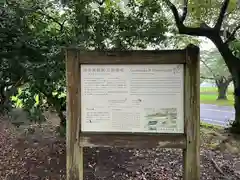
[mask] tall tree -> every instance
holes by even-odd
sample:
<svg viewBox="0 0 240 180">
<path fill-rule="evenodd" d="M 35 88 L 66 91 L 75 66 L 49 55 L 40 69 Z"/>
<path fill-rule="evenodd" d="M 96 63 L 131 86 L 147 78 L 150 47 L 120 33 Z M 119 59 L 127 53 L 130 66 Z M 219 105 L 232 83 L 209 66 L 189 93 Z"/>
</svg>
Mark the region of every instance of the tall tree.
<svg viewBox="0 0 240 180">
<path fill-rule="evenodd" d="M 19 86 L 23 84 L 27 77 L 26 74 L 26 70 L 28 62 L 36 62 L 40 59 L 43 55 L 36 50 L 37 46 L 36 40 L 34 36 L 32 36 L 31 30 L 29 26 L 26 26 L 29 13 L 24 9 L 20 8 L 18 4 L 14 5 L 13 3 L 8 2 L 5 4 L 0 4 L 0 27 L 0 45 L 1 43 L 0 57 L 0 109 L 4 109 L 9 102 L 9 97 L 14 93 Z"/>
<path fill-rule="evenodd" d="M 201 58 L 201 78 L 204 79 L 214 81 L 216 86 L 218 90 L 218 95 L 217 100 L 227 100 L 227 93 L 228 87 L 232 80 L 232 76 L 231 76 L 227 67 L 223 59 L 217 50 L 218 49 L 213 49 L 215 50 L 207 51 L 203 52 Z"/>
<path fill-rule="evenodd" d="M 71 43 L 72 38 L 71 33 L 71 27 L 65 25 L 67 16 L 70 11 L 64 11 L 64 17 L 61 11 L 61 7 L 58 7 L 59 4 L 49 0 L 39 2 L 34 0 L 20 0 L 16 2 L 10 1 L 2 5 L 1 6 L 1 29 L 0 40 L 1 44 L 0 57 L 0 84 L 1 89 L 0 98 L 0 103 L 5 105 L 9 101 L 11 96 L 16 94 L 16 89 L 23 84 L 21 95 L 16 96 L 21 99 L 24 107 L 31 114 L 42 113 L 41 105 L 43 104 L 36 103 L 35 96 L 40 97 L 40 102 L 44 99 L 46 99 L 48 104 L 52 106 L 57 112 L 59 117 L 63 117 L 62 113 L 60 110 L 63 103 L 59 99 L 58 95 L 64 92 L 65 69 L 63 53 L 61 51 L 61 46 Z M 63 122 L 65 119 L 61 119 Z"/>
<path fill-rule="evenodd" d="M 123 6 L 120 0 L 115 1 L 107 0 L 104 1 L 90 0 L 88 1 L 78 1 L 74 4 L 73 1 L 65 1 L 68 7 L 73 10 L 74 14 L 75 28 L 75 32 L 78 40 L 77 44 L 84 48 L 101 50 L 108 49 L 144 49 L 148 47 L 155 47 L 164 46 L 164 40 L 166 40 L 165 34 L 168 30 L 169 21 L 164 14 L 164 11 L 159 3 L 155 1 L 136 1 L 130 0 Z"/>
<path fill-rule="evenodd" d="M 238 19 L 240 12 L 237 6 L 237 1 L 224 0 L 220 6 L 219 4 L 220 2 L 216 0 L 209 1 L 189 0 L 184 0 L 184 4 L 180 6 L 176 2 L 176 6 L 169 0 L 164 0 L 173 13 L 177 28 L 180 34 L 185 34 L 193 36 L 202 36 L 206 37 L 212 41 L 216 46 L 223 58 L 233 78 L 235 103 L 234 105 L 236 113 L 235 114 L 235 120 L 233 125 L 232 130 L 240 132 L 240 60 L 232 46 L 236 45 L 235 43 L 237 38 L 239 38 L 239 34 L 238 31 L 240 28 L 239 20 Z M 178 7 L 182 11 L 181 16 L 178 11 Z M 188 20 L 187 18 L 188 13 L 190 13 L 189 18 Z M 219 6 L 219 9 L 215 8 Z"/>
</svg>

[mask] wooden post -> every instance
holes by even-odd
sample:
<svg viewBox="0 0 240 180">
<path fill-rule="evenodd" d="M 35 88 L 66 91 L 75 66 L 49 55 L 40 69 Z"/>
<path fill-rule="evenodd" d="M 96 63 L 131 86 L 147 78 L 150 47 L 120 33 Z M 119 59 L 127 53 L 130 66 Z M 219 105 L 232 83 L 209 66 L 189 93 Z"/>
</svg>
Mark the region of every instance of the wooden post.
<svg viewBox="0 0 240 180">
<path fill-rule="evenodd" d="M 83 148 L 79 146 L 78 139 L 79 130 L 80 126 L 80 110 L 81 106 L 80 101 L 80 84 L 79 51 L 77 50 L 66 50 L 66 66 L 67 88 L 67 131 L 66 135 L 67 147 L 67 180 L 83 180 Z"/>
<path fill-rule="evenodd" d="M 193 45 L 189 45 L 186 49 L 185 82 L 185 125 L 186 143 L 186 147 L 183 151 L 183 155 L 184 167 L 183 172 L 184 176 L 184 180 L 200 180 L 200 84 L 200 69 L 199 52 L 199 48 Z"/>
</svg>

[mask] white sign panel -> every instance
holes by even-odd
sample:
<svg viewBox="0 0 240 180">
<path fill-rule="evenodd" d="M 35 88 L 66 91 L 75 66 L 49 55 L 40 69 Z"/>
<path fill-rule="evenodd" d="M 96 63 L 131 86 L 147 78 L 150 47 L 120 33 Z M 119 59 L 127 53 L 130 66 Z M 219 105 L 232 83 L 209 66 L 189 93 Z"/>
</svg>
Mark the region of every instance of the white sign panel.
<svg viewBox="0 0 240 180">
<path fill-rule="evenodd" d="M 81 127 L 82 132 L 133 132 L 166 133 L 183 133 L 184 131 L 184 74 L 184 68 L 182 64 L 172 64 L 140 65 L 81 65 Z"/>
</svg>

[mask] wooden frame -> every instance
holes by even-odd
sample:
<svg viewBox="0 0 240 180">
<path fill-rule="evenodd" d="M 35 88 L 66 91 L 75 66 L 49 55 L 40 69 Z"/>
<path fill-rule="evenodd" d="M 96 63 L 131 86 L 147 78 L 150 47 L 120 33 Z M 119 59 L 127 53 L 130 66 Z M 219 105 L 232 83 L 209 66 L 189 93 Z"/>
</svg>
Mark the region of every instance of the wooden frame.
<svg viewBox="0 0 240 180">
<path fill-rule="evenodd" d="M 200 79 L 199 72 L 199 48 L 189 44 L 186 49 L 180 50 L 148 51 L 110 51 L 104 52 L 88 51 L 82 52 L 78 49 L 70 48 L 66 48 L 66 65 L 67 87 L 67 170 L 67 180 L 83 180 L 83 147 L 93 146 L 106 147 L 128 147 L 143 148 L 148 147 L 175 148 L 179 148 L 183 149 L 184 180 L 200 180 L 200 109 L 199 111 L 200 101 L 199 83 Z M 112 133 L 105 134 L 101 133 L 81 133 L 81 102 L 80 72 L 80 64 L 184 64 L 184 93 L 184 134 L 156 134 L 136 133 L 132 134 L 120 133 L 116 134 Z M 128 62 L 130 58 L 132 62 Z"/>
</svg>

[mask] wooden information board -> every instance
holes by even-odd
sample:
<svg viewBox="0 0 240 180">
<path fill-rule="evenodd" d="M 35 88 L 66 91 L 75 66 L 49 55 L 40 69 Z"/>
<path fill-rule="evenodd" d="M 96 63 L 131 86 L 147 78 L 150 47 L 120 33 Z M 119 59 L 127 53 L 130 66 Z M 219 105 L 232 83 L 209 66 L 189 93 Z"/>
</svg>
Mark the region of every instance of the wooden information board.
<svg viewBox="0 0 240 180">
<path fill-rule="evenodd" d="M 80 51 L 79 49 L 67 48 L 66 53 L 67 89 L 68 93 L 67 98 L 67 176 L 68 180 L 83 180 L 83 147 L 123 147 L 146 148 L 158 147 L 165 148 L 183 148 L 184 180 L 196 180 L 200 179 L 199 167 L 200 149 L 199 134 L 200 128 L 199 105 L 199 83 L 200 79 L 199 72 L 199 48 L 190 44 L 186 49 L 180 50 L 148 51 L 108 51 L 104 52 L 90 51 Z"/>
</svg>

